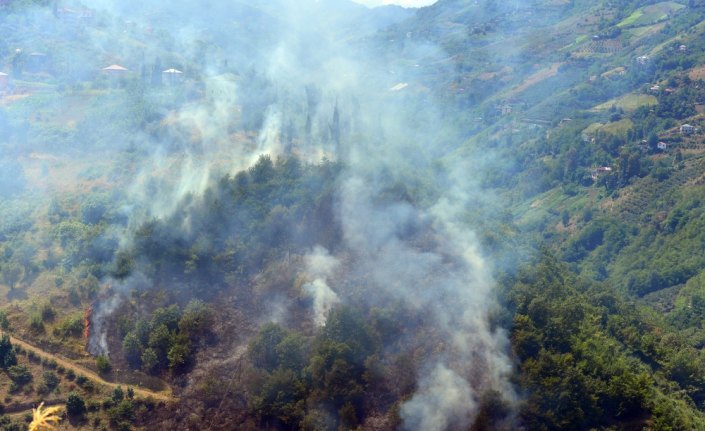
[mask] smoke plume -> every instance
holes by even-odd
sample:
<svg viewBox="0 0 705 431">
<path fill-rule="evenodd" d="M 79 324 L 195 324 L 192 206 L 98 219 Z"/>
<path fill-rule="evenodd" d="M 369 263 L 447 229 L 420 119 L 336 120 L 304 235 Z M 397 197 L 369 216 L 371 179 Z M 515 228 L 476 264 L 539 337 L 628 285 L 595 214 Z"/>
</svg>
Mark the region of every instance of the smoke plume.
<svg viewBox="0 0 705 431">
<path fill-rule="evenodd" d="M 336 305 L 340 303 L 339 296 L 328 286 L 328 280 L 339 265 L 338 260 L 322 247 L 318 246 L 311 253 L 305 257 L 306 272 L 309 276 L 315 278 L 312 282 L 304 284 L 303 289 L 308 295 L 313 298 L 314 320 L 317 326 L 324 326 L 329 311 Z"/>
<path fill-rule="evenodd" d="M 439 364 L 429 375 L 423 377 L 419 385 L 419 389 L 413 398 L 402 406 L 401 415 L 404 421 L 404 429 L 411 430 L 443 431 L 449 429 L 467 429 L 472 420 L 469 413 L 477 408 L 477 401 L 470 386 L 463 378 L 453 371 Z"/>
<path fill-rule="evenodd" d="M 134 69 L 160 64 L 165 70 L 183 61 L 187 82 L 181 87 L 144 91 L 141 84 L 125 90 L 116 104 L 123 116 L 106 131 L 85 125 L 92 135 L 130 144 L 105 150 L 130 152 L 129 170 L 121 174 L 132 183 L 123 193 L 127 218 L 119 242 L 124 249 L 130 246 L 136 229 L 148 220 L 167 220 L 190 201 L 193 206 L 215 180 L 248 168 L 262 153 L 273 157 L 294 153 L 309 163 L 319 163 L 325 158 L 335 158 L 344 167 L 336 183 L 335 217 L 341 225 L 343 243 L 330 251 L 351 254 L 350 266 L 342 269 L 341 258 L 318 246 L 306 256 L 303 270 L 312 281 L 302 286 L 313 302 L 314 321 L 319 328 L 334 305 L 351 303 L 380 307 L 404 306 L 427 317 L 433 336 L 418 369 L 418 391 L 400 408 L 405 429 L 440 430 L 466 428 L 474 422 L 482 395 L 492 389 L 511 403 L 516 397 L 509 379 L 512 369 L 506 333 L 490 323 L 490 314 L 496 306 L 492 266 L 485 258 L 470 217 L 491 200 L 478 185 L 483 160 L 490 156 L 466 151 L 462 158 L 454 153 L 463 143 L 465 116 L 449 117 L 428 89 L 435 77 L 423 77 L 418 64 L 431 64 L 428 74 L 453 75 L 444 48 L 410 38 L 390 42 L 383 32 L 389 22 L 380 19 L 380 26 L 358 25 L 373 20 L 369 10 L 353 3 L 303 0 L 211 2 L 212 10 L 200 3 L 174 1 L 165 6 L 133 1 L 99 0 L 94 7 L 119 14 L 140 15 L 146 21 L 129 26 L 123 18 L 105 22 L 106 34 L 132 33 L 147 40 L 146 29 L 156 27 L 168 35 L 159 39 L 172 53 L 169 64 L 157 58 L 165 52 L 131 48 L 111 48 L 106 41 L 87 47 L 89 65 L 98 71 L 100 60 L 124 59 Z M 94 354 L 109 354 L 105 324 L 131 290 L 145 290 L 153 283 L 138 271 L 124 281 L 108 281 L 112 286 L 94 305 L 88 351 Z M 366 281 L 363 286 L 334 282 L 338 272 Z M 143 130 L 132 118 L 155 117 L 150 131 Z M 189 235 L 191 219 L 180 220 L 183 236 Z M 163 100 L 161 111 L 152 107 L 154 99 Z M 46 12 L 39 21 L 54 19 Z M 399 21 L 410 15 L 400 11 Z"/>
<path fill-rule="evenodd" d="M 153 284 L 143 273 L 135 272 L 131 276 L 124 280 L 108 280 L 104 282 L 104 290 L 93 304 L 92 307 L 90 326 L 87 343 L 87 348 L 88 352 L 95 356 L 103 355 L 107 356 L 111 355 L 108 343 L 108 334 L 110 319 L 116 311 L 123 303 L 132 290 L 141 291 L 149 288 Z"/>
</svg>

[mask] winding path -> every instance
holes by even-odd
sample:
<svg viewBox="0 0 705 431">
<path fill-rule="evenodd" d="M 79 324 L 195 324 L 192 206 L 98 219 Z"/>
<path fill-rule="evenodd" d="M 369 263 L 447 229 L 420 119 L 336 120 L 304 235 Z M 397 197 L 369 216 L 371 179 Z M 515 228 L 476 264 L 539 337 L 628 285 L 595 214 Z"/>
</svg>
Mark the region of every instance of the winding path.
<svg viewBox="0 0 705 431">
<path fill-rule="evenodd" d="M 77 375 L 81 374 L 93 381 L 110 388 L 114 388 L 120 386 L 124 388 L 128 387 L 132 387 L 136 395 L 146 398 L 151 397 L 156 400 L 168 402 L 174 402 L 178 400 L 173 395 L 170 388 L 164 391 L 153 391 L 143 387 L 132 385 L 127 385 L 116 382 L 109 382 L 105 380 L 95 372 L 89 369 L 76 364 L 69 360 L 60 356 L 45 351 L 20 339 L 8 334 L 13 345 L 19 346 L 28 351 L 32 351 L 39 356 L 51 359 L 64 368 L 73 370 Z"/>
</svg>

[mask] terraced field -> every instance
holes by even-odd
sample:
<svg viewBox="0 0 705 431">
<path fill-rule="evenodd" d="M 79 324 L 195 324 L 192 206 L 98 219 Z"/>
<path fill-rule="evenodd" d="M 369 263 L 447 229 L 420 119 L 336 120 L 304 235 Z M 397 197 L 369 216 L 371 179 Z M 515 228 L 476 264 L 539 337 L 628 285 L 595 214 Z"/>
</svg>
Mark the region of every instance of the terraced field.
<svg viewBox="0 0 705 431">
<path fill-rule="evenodd" d="M 643 7 L 636 10 L 631 15 L 616 25 L 621 28 L 637 27 L 646 25 L 650 25 L 670 18 L 674 13 L 684 8 L 684 5 L 674 2 L 663 2 Z"/>
<path fill-rule="evenodd" d="M 652 106 L 658 103 L 656 96 L 641 94 L 635 94 L 628 94 L 619 98 L 608 101 L 593 108 L 593 111 L 603 111 L 611 109 L 613 106 L 626 111 L 634 111 L 642 106 Z"/>
<path fill-rule="evenodd" d="M 687 161 L 682 169 L 675 171 L 668 179 L 660 181 L 653 177 L 647 177 L 640 180 L 616 202 L 616 205 L 610 209 L 613 214 L 631 222 L 639 221 L 647 210 L 653 209 L 653 204 L 659 197 L 663 196 L 670 191 L 676 188 L 687 185 L 698 185 L 705 184 L 705 156 L 700 156 Z"/>
</svg>

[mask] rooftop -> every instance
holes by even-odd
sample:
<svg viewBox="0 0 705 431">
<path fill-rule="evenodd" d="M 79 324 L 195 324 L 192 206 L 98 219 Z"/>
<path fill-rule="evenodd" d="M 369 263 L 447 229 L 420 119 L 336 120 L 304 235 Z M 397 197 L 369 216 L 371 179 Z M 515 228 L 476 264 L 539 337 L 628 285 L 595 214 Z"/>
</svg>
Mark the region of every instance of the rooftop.
<svg viewBox="0 0 705 431">
<path fill-rule="evenodd" d="M 122 66 L 114 64 L 115 65 L 112 65 L 102 69 L 104 71 L 126 71 L 130 70 Z"/>
</svg>

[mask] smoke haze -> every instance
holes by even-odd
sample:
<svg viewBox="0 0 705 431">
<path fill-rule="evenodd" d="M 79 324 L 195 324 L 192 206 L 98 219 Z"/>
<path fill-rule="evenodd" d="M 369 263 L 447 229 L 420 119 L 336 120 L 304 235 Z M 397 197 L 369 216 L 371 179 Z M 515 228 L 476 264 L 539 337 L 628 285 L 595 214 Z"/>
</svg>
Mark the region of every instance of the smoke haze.
<svg viewBox="0 0 705 431">
<path fill-rule="evenodd" d="M 163 52 L 93 43 L 86 51 L 100 54 L 89 65 L 96 70 L 116 61 L 149 75 L 159 56 L 159 68 L 182 67 L 186 77 L 183 86 L 151 92 L 139 85 L 127 89 L 126 99 L 114 101 L 119 109 L 150 109 L 152 97 L 169 101 L 170 110 L 153 112 L 159 132 L 117 125 L 114 147 L 104 149 L 109 154 L 131 150 L 134 163 L 120 177 L 127 185 L 120 193 L 126 220 L 114 233 L 123 251 L 134 243 L 137 230 L 151 220 L 169 220 L 198 206 L 208 188 L 225 175 L 233 175 L 252 166 L 264 154 L 276 159 L 293 155 L 315 165 L 326 159 L 338 160 L 344 168 L 337 181 L 335 215 L 342 228 L 343 243 L 330 250 L 318 246 L 305 256 L 302 271 L 310 279 L 302 288 L 312 300 L 311 318 L 319 328 L 325 325 L 327 314 L 339 304 L 364 304 L 370 307 L 390 307 L 400 304 L 428 317 L 434 340 L 418 368 L 418 391 L 400 408 L 404 429 L 440 430 L 466 428 L 474 422 L 483 393 L 493 389 L 510 403 L 517 399 L 509 380 L 512 369 L 506 332 L 491 325 L 489 316 L 496 306 L 492 264 L 486 260 L 472 225 L 468 224 L 470 210 L 486 201 L 472 165 L 489 156 L 468 154 L 466 160 L 450 157 L 463 140 L 455 118 L 447 117 L 426 90 L 413 63 L 446 57 L 443 49 L 428 42 L 404 41 L 403 46 L 376 50 L 377 30 L 409 16 L 407 11 L 369 21 L 372 12 L 353 3 L 304 1 L 236 2 L 233 8 L 179 1 L 165 5 L 140 2 L 100 0 L 90 7 L 130 17 L 101 23 L 106 27 L 139 40 L 161 31 L 170 50 L 184 55 L 169 57 Z M 109 281 L 113 286 L 94 309 L 90 353 L 109 354 L 105 337 L 106 323 L 128 291 L 149 289 L 149 278 L 138 273 L 122 281 Z M 190 235 L 194 218 L 184 217 L 178 221 L 184 236 Z M 340 281 L 345 276 L 366 280 L 364 286 Z M 420 6 L 429 2 L 398 2 L 406 6 Z M 37 21 L 51 19 L 38 11 Z M 347 255 L 344 268 L 338 253 Z M 191 63 L 185 58 L 198 58 L 203 62 Z M 83 71 L 74 71 L 78 82 Z"/>
</svg>

